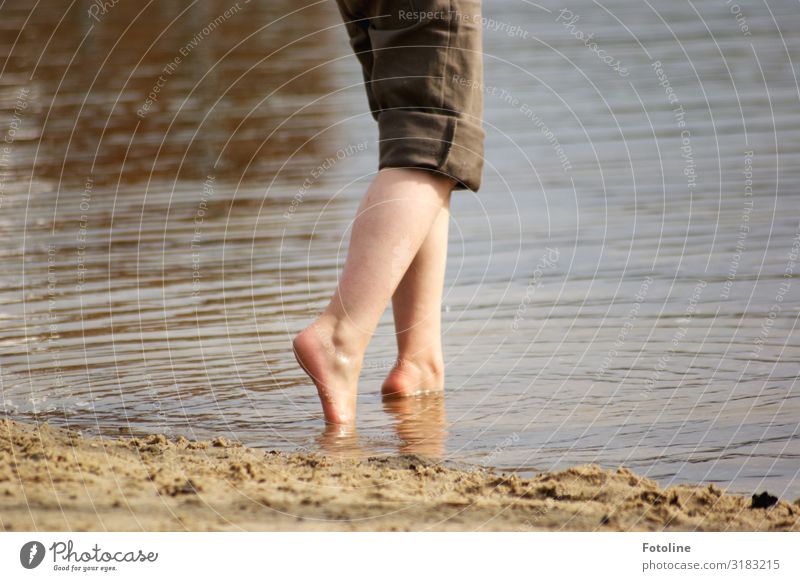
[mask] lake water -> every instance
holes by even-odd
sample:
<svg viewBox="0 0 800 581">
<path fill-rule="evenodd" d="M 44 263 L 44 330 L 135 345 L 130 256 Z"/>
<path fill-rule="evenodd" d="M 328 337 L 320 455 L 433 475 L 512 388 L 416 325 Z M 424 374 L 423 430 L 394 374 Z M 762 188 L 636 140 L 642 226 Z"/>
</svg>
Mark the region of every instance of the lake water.
<svg viewBox="0 0 800 581">
<path fill-rule="evenodd" d="M 763 488 L 790 500 L 800 496 L 800 281 L 800 91 L 798 79 L 800 12 L 791 0 L 754 5 L 713 0 L 669 4 L 615 0 L 563 4 L 500 0 L 485 3 L 486 168 L 480 193 L 455 193 L 445 297 L 446 401 L 382 403 L 379 384 L 395 356 L 389 311 L 370 346 L 360 391 L 358 435 L 343 439 L 323 435 L 316 392 L 293 361 L 289 339 L 323 307 L 343 262 L 348 224 L 376 166 L 377 144 L 358 69 L 332 2 L 229 2 L 92 5 L 7 2 L 0 9 L 0 155 L 0 267 L 0 406 L 11 419 L 41 419 L 107 435 L 155 432 L 199 438 L 223 436 L 268 449 L 430 453 L 445 460 L 531 472 L 590 462 L 631 468 L 663 483 L 712 482 L 746 494 Z"/>
</svg>

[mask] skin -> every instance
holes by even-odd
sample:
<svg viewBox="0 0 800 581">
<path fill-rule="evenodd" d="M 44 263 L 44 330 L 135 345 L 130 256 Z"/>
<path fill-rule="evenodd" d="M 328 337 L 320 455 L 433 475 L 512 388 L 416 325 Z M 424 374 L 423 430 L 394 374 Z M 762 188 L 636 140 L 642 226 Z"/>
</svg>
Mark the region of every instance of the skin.
<svg viewBox="0 0 800 581">
<path fill-rule="evenodd" d="M 401 397 L 431 391 L 442 392 L 444 381 L 440 315 L 446 253 L 450 195 L 455 184 L 452 180 L 430 171 L 418 169 L 385 168 L 378 173 L 366 192 L 354 221 L 347 258 L 336 291 L 325 309 L 315 321 L 294 338 L 293 347 L 298 362 L 317 387 L 326 423 L 334 425 L 349 425 L 355 422 L 357 385 L 367 346 L 389 301 L 392 299 L 398 343 L 398 360 L 383 385 L 383 395 Z"/>
<path fill-rule="evenodd" d="M 444 367 L 441 340 L 441 308 L 447 252 L 449 217 L 449 209 L 446 205 L 439 212 L 429 232 L 392 297 L 392 303 L 398 349 L 398 358 L 393 369 L 383 383 L 382 390 L 384 396 L 406 396 L 424 391 L 441 392 L 444 387 Z"/>
</svg>

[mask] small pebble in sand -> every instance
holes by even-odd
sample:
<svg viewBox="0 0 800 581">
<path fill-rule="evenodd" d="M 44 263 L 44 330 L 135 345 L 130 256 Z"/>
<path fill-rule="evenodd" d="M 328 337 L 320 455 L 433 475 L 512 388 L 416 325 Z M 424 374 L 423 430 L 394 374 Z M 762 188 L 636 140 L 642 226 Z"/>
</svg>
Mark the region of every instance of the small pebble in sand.
<svg viewBox="0 0 800 581">
<path fill-rule="evenodd" d="M 778 502 L 778 498 L 765 491 L 763 493 L 757 494 L 752 495 L 751 508 L 755 509 L 762 508 L 768 508 L 774 505 Z"/>
</svg>

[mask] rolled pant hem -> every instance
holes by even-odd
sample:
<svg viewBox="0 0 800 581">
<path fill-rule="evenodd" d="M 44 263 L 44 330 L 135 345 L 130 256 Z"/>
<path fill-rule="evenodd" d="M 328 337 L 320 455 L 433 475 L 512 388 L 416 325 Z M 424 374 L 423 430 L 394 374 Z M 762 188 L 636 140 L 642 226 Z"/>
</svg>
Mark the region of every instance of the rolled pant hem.
<svg viewBox="0 0 800 581">
<path fill-rule="evenodd" d="M 466 189 L 477 192 L 480 186 L 483 163 L 483 153 L 484 131 L 480 126 L 462 117 L 442 113 L 412 110 L 395 109 L 382 111 L 378 114 L 380 159 L 378 168 L 399 167 L 413 167 L 435 170 L 453 179 L 456 183 L 455 189 Z"/>
</svg>

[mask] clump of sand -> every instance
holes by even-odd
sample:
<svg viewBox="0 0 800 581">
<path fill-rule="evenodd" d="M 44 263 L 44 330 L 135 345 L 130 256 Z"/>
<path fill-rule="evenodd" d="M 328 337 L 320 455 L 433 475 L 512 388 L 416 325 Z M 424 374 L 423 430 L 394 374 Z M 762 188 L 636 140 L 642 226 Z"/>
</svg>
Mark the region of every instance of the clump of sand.
<svg viewBox="0 0 800 581">
<path fill-rule="evenodd" d="M 751 498 L 727 494 L 717 487 L 674 486 L 666 489 L 623 468 L 612 472 L 590 464 L 527 479 L 480 469 L 468 470 L 449 468 L 417 456 L 369 458 L 365 460 L 339 459 L 311 454 L 288 454 L 255 450 L 219 438 L 211 442 L 169 441 L 162 434 L 130 439 L 84 438 L 78 433 L 42 425 L 38 427 L 0 419 L 0 530 L 103 530 L 122 531 L 191 530 L 584 530 L 715 530 L 755 531 L 800 530 L 800 504 L 781 501 L 768 508 L 751 508 Z"/>
</svg>

